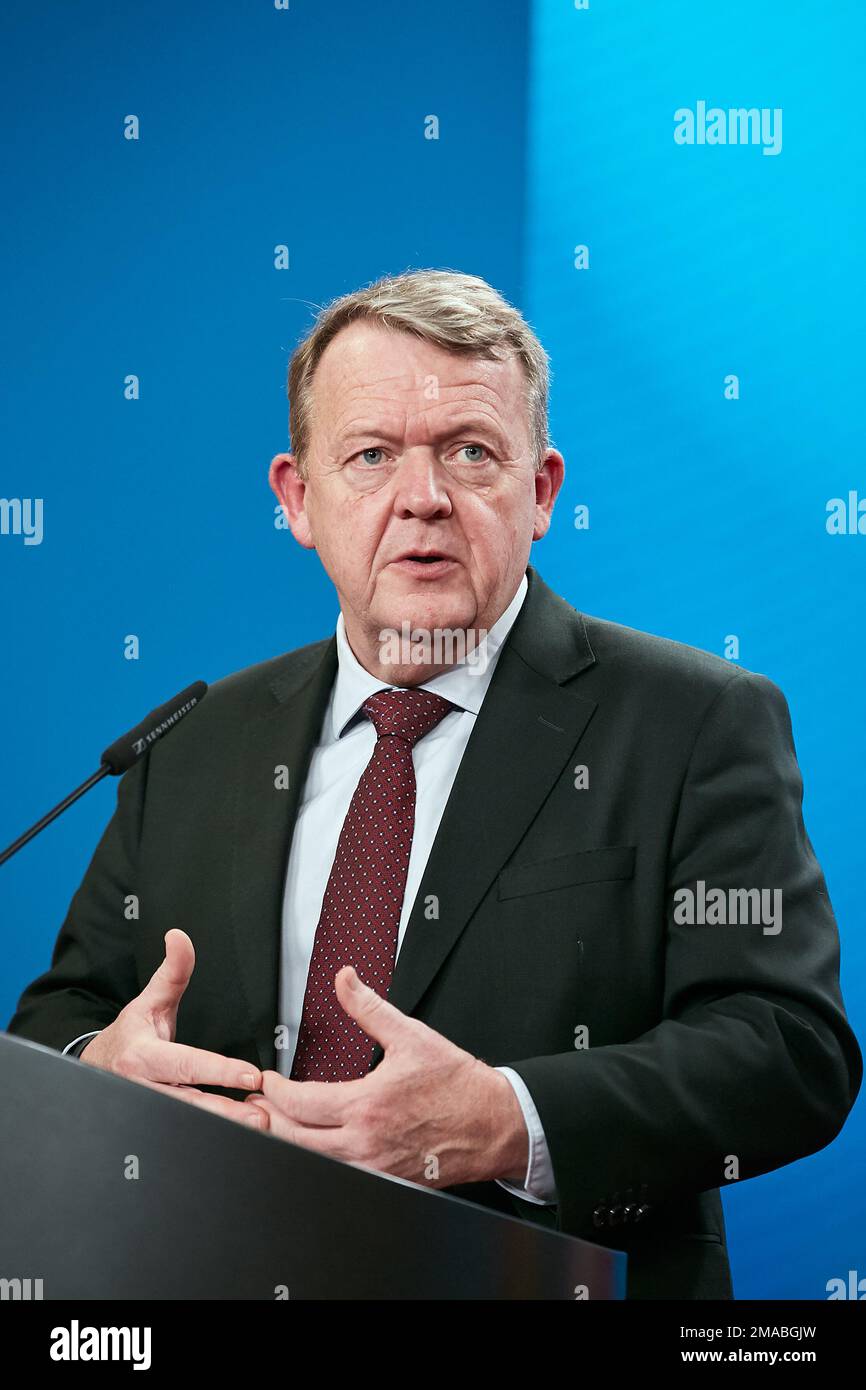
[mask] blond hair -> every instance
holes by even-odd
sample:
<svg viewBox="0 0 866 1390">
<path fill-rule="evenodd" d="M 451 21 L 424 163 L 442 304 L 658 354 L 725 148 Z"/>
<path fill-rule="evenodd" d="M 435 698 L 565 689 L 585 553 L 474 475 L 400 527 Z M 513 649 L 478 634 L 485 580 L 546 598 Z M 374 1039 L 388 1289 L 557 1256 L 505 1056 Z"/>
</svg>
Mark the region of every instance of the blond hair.
<svg viewBox="0 0 866 1390">
<path fill-rule="evenodd" d="M 411 334 L 456 354 L 503 361 L 516 353 L 524 369 L 531 446 L 536 468 L 540 468 L 549 444 L 548 403 L 550 369 L 548 355 L 521 313 L 482 278 L 453 270 L 420 269 L 378 279 L 366 287 L 337 298 L 320 309 L 313 327 L 291 355 L 288 372 L 289 422 L 290 436 L 300 475 L 306 476 L 312 421 L 312 385 L 315 371 L 324 351 L 340 330 L 357 320 L 367 320 Z"/>
</svg>

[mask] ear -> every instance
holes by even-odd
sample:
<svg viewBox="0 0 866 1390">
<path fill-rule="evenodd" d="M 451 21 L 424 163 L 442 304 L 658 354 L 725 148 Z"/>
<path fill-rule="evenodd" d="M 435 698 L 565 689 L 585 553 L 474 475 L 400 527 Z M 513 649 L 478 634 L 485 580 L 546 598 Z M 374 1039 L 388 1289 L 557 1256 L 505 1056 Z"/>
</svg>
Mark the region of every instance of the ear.
<svg viewBox="0 0 866 1390">
<path fill-rule="evenodd" d="M 563 457 L 556 449 L 547 449 L 541 468 L 536 472 L 535 481 L 536 514 L 533 541 L 543 538 L 548 532 L 555 501 L 563 482 L 565 469 Z"/>
<path fill-rule="evenodd" d="M 306 513 L 305 504 L 306 482 L 299 476 L 295 456 L 290 453 L 279 453 L 272 459 L 269 470 L 269 483 L 278 501 L 282 506 L 294 538 L 305 548 L 315 549 L 312 533 Z"/>
</svg>

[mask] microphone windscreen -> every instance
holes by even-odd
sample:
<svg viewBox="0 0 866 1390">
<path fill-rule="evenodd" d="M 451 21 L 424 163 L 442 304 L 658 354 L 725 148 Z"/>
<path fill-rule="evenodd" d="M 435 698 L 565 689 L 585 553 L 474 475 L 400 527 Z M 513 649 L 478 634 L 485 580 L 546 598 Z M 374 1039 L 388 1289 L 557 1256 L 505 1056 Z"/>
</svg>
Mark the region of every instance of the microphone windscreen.
<svg viewBox="0 0 866 1390">
<path fill-rule="evenodd" d="M 113 775 L 120 775 L 129 769 L 160 738 L 170 731 L 204 698 L 208 688 L 204 681 L 198 680 L 170 700 L 153 711 L 133 729 L 116 739 L 101 755 L 101 765 L 108 767 Z"/>
</svg>

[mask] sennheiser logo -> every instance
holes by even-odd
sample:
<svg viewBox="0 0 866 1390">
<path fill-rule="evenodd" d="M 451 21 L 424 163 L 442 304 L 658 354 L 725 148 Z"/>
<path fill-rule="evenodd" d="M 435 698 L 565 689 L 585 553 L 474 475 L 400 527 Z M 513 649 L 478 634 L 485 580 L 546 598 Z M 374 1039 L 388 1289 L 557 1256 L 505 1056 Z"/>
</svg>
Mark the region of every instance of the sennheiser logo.
<svg viewBox="0 0 866 1390">
<path fill-rule="evenodd" d="M 674 112 L 674 141 L 681 145 L 761 145 L 763 155 L 778 155 L 782 149 L 782 108 L 731 108 L 707 107 L 706 101 L 700 100 L 696 104 L 696 109 L 680 108 Z"/>
<path fill-rule="evenodd" d="M 134 1370 L 149 1370 L 151 1363 L 151 1327 L 108 1327 L 80 1326 L 78 1320 L 72 1320 L 70 1327 L 54 1327 L 51 1332 L 50 1358 L 57 1361 L 132 1361 Z"/>
<path fill-rule="evenodd" d="M 159 738 L 198 703 L 198 699 L 194 697 L 185 704 L 181 706 L 163 721 L 148 732 L 143 740 L 138 740 L 133 743 L 136 752 L 142 752 L 146 746 Z"/>
</svg>

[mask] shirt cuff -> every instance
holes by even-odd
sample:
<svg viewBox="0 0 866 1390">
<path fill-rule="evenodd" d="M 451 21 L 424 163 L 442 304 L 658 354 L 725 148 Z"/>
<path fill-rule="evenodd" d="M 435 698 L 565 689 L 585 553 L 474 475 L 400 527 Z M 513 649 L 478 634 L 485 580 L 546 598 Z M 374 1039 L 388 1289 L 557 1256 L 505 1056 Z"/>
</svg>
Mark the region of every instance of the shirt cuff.
<svg viewBox="0 0 866 1390">
<path fill-rule="evenodd" d="M 506 1077 L 514 1090 L 522 1111 L 529 1138 L 529 1149 L 527 1169 L 523 1187 L 500 1179 L 496 1180 L 501 1186 L 514 1195 L 526 1201 L 541 1205 L 555 1205 L 558 1199 L 552 1164 L 540 1117 L 525 1082 L 514 1070 L 507 1067 L 494 1068 Z"/>
<path fill-rule="evenodd" d="M 73 1053 L 73 1049 L 76 1048 L 76 1045 L 84 1042 L 96 1036 L 101 1030 L 96 1030 L 81 1035 L 68 1044 L 64 1048 L 61 1055 L 73 1055 L 77 1057 L 80 1054 L 77 1052 Z"/>
</svg>

